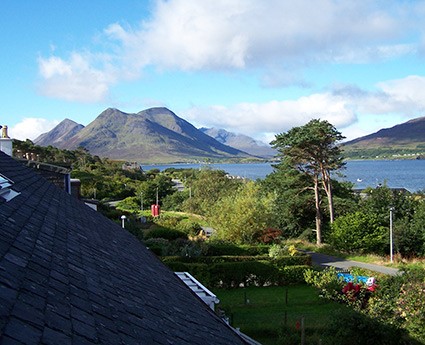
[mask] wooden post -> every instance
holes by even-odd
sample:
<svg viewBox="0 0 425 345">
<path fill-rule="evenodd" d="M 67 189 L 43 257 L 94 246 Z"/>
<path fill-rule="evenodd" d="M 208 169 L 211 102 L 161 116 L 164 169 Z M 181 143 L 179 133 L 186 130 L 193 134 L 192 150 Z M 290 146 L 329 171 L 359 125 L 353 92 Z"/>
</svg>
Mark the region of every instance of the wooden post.
<svg viewBox="0 0 425 345">
<path fill-rule="evenodd" d="M 304 316 L 302 316 L 301 319 L 301 345 L 305 345 L 305 331 Z"/>
</svg>

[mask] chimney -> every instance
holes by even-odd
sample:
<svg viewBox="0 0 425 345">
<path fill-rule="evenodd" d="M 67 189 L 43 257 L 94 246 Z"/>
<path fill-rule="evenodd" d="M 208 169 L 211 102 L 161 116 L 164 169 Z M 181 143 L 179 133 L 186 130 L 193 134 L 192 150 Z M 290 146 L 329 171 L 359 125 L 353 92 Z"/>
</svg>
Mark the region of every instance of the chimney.
<svg viewBox="0 0 425 345">
<path fill-rule="evenodd" d="M 12 140 L 8 135 L 7 131 L 7 127 L 5 124 L 4 126 L 0 126 L 1 131 L 0 144 L 0 151 L 2 151 L 7 154 L 7 155 L 12 156 Z"/>
</svg>

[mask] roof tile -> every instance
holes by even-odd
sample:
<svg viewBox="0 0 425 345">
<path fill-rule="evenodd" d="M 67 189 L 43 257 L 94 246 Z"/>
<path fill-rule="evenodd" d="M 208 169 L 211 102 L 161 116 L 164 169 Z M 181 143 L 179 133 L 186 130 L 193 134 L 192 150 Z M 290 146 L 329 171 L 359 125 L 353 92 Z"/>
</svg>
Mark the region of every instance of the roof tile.
<svg viewBox="0 0 425 345">
<path fill-rule="evenodd" d="M 0 172 L 15 182 L 14 188 L 22 193 L 6 203 L 0 199 L 0 333 L 0 343 L 47 344 L 180 344 L 206 345 L 245 344 L 245 342 L 192 293 L 183 283 L 131 234 L 55 186 L 25 166 L 0 152 Z"/>
</svg>

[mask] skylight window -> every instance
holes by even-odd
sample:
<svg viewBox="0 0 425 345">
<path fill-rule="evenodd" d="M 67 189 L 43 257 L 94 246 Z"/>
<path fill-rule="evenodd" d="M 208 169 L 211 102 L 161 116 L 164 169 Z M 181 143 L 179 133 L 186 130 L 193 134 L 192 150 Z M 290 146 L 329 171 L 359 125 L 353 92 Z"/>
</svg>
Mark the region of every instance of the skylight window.
<svg viewBox="0 0 425 345">
<path fill-rule="evenodd" d="M 20 194 L 11 188 L 14 184 L 11 180 L 4 176 L 5 175 L 0 174 L 0 197 L 1 197 L 7 201 L 9 201 L 15 197 L 16 196 Z"/>
</svg>

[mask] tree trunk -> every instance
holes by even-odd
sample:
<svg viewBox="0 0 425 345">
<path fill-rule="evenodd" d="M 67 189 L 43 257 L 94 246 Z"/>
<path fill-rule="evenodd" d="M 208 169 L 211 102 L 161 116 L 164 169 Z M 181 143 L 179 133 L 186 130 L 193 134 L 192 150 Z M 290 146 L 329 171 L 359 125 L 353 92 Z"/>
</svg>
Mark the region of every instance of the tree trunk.
<svg viewBox="0 0 425 345">
<path fill-rule="evenodd" d="M 317 245 L 321 245 L 321 228 L 322 218 L 320 206 L 320 205 L 319 182 L 318 177 L 316 174 L 314 177 L 314 187 L 315 197 L 316 217 L 316 241 Z"/>
<path fill-rule="evenodd" d="M 323 186 L 327 196 L 328 202 L 329 211 L 330 219 L 330 223 L 333 223 L 334 219 L 334 209 L 333 202 L 332 183 L 328 172 L 322 170 L 322 178 Z"/>
</svg>

